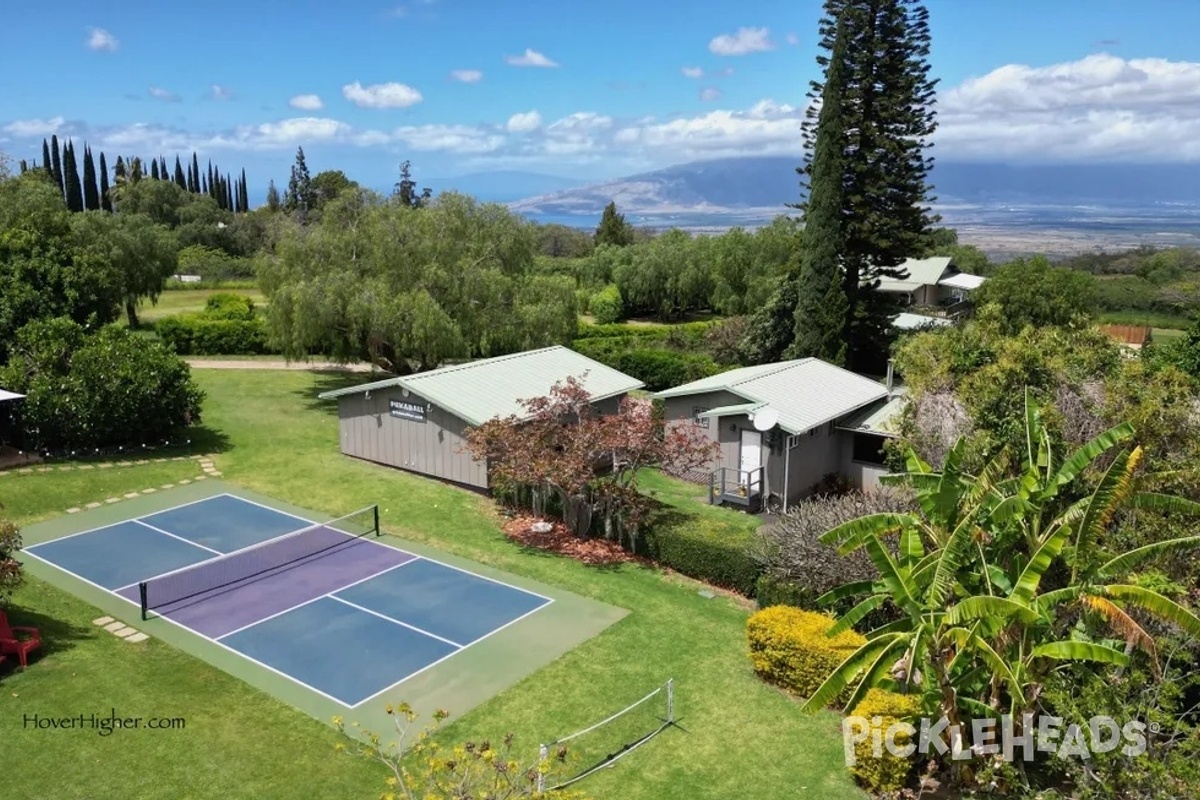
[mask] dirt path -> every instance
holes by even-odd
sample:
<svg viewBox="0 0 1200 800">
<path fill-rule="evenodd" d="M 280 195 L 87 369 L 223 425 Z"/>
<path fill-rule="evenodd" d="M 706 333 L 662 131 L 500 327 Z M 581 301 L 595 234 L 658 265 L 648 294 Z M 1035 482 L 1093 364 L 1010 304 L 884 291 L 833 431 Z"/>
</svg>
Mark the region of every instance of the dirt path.
<svg viewBox="0 0 1200 800">
<path fill-rule="evenodd" d="M 283 370 L 358 373 L 382 372 L 370 364 L 339 364 L 321 361 L 307 362 L 275 360 L 231 360 L 209 359 L 184 359 L 191 367 L 199 369 Z"/>
</svg>

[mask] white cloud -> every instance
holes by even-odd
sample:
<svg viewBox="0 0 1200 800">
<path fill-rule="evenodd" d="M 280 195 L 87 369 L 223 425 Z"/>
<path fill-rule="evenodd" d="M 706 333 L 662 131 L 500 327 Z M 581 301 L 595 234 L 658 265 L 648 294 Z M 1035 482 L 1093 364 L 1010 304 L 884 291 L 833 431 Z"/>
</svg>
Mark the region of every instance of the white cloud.
<svg viewBox="0 0 1200 800">
<path fill-rule="evenodd" d="M 712 39 L 709 44 L 709 50 L 716 55 L 725 56 L 738 56 L 756 52 L 763 52 L 775 49 L 775 44 L 769 39 L 769 29 L 765 27 L 758 28 L 742 27 L 734 34 L 722 34 Z"/>
<path fill-rule="evenodd" d="M 222 101 L 231 99 L 233 96 L 233 91 L 230 87 L 213 84 L 211 86 L 209 95 L 211 99 Z"/>
<path fill-rule="evenodd" d="M 16 120 L 0 128 L 3 132 L 19 138 L 36 138 L 49 136 L 61 132 L 66 124 L 65 117 L 58 116 L 48 120 L 38 119 Z"/>
<path fill-rule="evenodd" d="M 716 110 L 694 117 L 683 117 L 660 123 L 624 126 L 613 136 L 614 142 L 627 147 L 635 147 L 648 154 L 677 162 L 693 159 L 745 155 L 792 154 L 800 148 L 799 126 L 804 109 L 768 100 L 764 100 L 744 111 Z"/>
<path fill-rule="evenodd" d="M 472 84 L 481 81 L 483 77 L 483 72 L 479 70 L 469 69 L 458 69 L 451 71 L 450 76 L 455 81 Z"/>
<path fill-rule="evenodd" d="M 503 135 L 477 127 L 462 125 L 444 125 L 431 124 L 418 126 L 405 126 L 393 130 L 393 138 L 402 142 L 410 149 L 423 152 L 443 152 L 465 154 L 480 154 L 494 152 L 502 146 L 505 140 Z"/>
<path fill-rule="evenodd" d="M 785 38 L 786 43 L 791 46 L 795 46 L 799 44 L 799 37 L 794 32 L 789 32 Z"/>
<path fill-rule="evenodd" d="M 712 102 L 717 100 L 723 95 L 719 88 L 709 86 L 700 90 L 699 95 L 699 99 L 703 102 Z"/>
<path fill-rule="evenodd" d="M 1045 66 L 1007 65 L 948 90 L 939 97 L 939 128 L 935 136 L 940 155 L 975 158 L 1019 158 L 1061 160 L 1143 160 L 1180 161 L 1200 159 L 1200 63 L 1151 58 L 1126 60 L 1103 52 L 1074 61 Z"/>
<path fill-rule="evenodd" d="M 323 109 L 323 103 L 318 95 L 314 94 L 303 94 L 292 97 L 289 101 L 289 105 L 293 108 L 311 111 Z"/>
<path fill-rule="evenodd" d="M 686 66 L 681 69 L 681 73 L 686 77 L 694 79 L 699 79 L 704 76 L 704 72 L 703 68 L 696 66 Z"/>
<path fill-rule="evenodd" d="M 396 82 L 383 83 L 364 87 L 359 81 L 342 86 L 343 97 L 362 108 L 403 108 L 411 106 L 424 100 L 421 93 L 408 85 Z"/>
<path fill-rule="evenodd" d="M 116 51 L 119 47 L 119 41 L 114 35 L 104 29 L 96 27 L 89 28 L 89 34 L 86 44 L 88 48 L 94 51 L 104 51 L 111 52 Z"/>
<path fill-rule="evenodd" d="M 150 96 L 160 101 L 173 103 L 180 102 L 180 96 L 164 88 L 156 86 L 150 86 L 147 91 Z"/>
<path fill-rule="evenodd" d="M 506 124 L 506 129 L 510 132 L 518 133 L 525 132 L 529 132 L 540 128 L 542 124 L 542 117 L 538 111 L 533 110 L 529 112 L 517 113 L 511 116 Z"/>
<path fill-rule="evenodd" d="M 517 56 L 506 56 L 505 60 L 510 66 L 551 68 L 558 67 L 558 63 L 553 61 L 540 52 L 530 49 L 526 49 L 523 55 Z"/>
</svg>

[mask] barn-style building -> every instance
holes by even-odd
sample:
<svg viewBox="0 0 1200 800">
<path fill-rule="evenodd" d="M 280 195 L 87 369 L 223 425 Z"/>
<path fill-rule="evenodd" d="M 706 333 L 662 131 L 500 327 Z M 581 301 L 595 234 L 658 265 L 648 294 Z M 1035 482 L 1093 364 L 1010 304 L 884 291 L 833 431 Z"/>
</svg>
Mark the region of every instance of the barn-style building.
<svg viewBox="0 0 1200 800">
<path fill-rule="evenodd" d="M 615 413 L 623 396 L 645 385 L 640 381 L 560 345 L 450 366 L 426 372 L 393 378 L 322 393 L 320 399 L 337 399 L 341 453 L 482 490 L 490 489 L 487 465 L 465 451 L 466 430 L 492 419 L 525 413 L 521 401 L 547 395 L 552 387 L 572 376 L 585 387 L 599 413 Z"/>
</svg>

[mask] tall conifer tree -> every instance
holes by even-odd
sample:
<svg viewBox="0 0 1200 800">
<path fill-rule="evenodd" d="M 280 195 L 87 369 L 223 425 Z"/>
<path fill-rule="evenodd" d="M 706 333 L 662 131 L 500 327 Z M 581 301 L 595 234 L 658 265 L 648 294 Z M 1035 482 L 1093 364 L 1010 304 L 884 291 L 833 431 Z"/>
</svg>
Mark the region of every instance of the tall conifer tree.
<svg viewBox="0 0 1200 800">
<path fill-rule="evenodd" d="M 186 191 L 187 189 L 187 184 L 182 165 L 179 156 L 177 155 L 175 160 L 174 177 L 174 182 L 182 189 Z"/>
<path fill-rule="evenodd" d="M 197 154 L 194 150 L 192 160 L 192 185 L 189 190 L 194 193 L 201 193 L 200 173 Z"/>
<path fill-rule="evenodd" d="M 158 159 L 152 160 L 150 177 L 155 180 L 158 180 L 160 177 L 159 172 Z"/>
<path fill-rule="evenodd" d="M 85 145 L 83 164 L 83 200 L 85 210 L 92 211 L 100 209 L 100 203 L 96 172 L 92 152 L 89 146 Z"/>
<path fill-rule="evenodd" d="M 60 148 L 56 135 L 52 134 L 50 148 L 51 146 L 51 157 L 52 173 L 54 180 L 58 185 L 61 193 L 65 200 L 65 192 L 63 176 L 63 172 Z"/>
<path fill-rule="evenodd" d="M 113 208 L 111 199 L 108 174 L 105 154 L 101 152 L 99 164 L 99 169 L 100 173 L 99 178 L 100 205 L 102 210 L 112 212 Z"/>
<path fill-rule="evenodd" d="M 241 172 L 239 187 L 239 202 L 241 212 L 249 212 L 247 183 L 244 167 Z"/>
<path fill-rule="evenodd" d="M 42 162 L 41 166 L 49 174 L 53 177 L 53 169 L 49 146 L 47 140 L 43 139 L 42 152 L 43 150 Z"/>
<path fill-rule="evenodd" d="M 73 212 L 81 212 L 84 208 L 82 188 L 73 142 L 69 140 L 64 149 L 63 167 L 65 197 L 68 209 Z"/>
</svg>

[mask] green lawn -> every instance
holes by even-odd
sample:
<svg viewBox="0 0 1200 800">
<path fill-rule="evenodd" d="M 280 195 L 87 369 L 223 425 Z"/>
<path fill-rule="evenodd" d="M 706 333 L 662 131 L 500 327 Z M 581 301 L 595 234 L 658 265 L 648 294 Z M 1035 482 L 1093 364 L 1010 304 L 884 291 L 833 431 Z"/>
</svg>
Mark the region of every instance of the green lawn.
<svg viewBox="0 0 1200 800">
<path fill-rule="evenodd" d="M 1099 323 L 1125 325 L 1141 325 L 1150 326 L 1156 329 L 1169 329 L 1182 330 L 1187 328 L 1191 321 L 1188 316 L 1145 311 L 1128 310 L 1130 311 L 1110 311 L 1101 313 L 1098 318 Z"/>
<path fill-rule="evenodd" d="M 704 599 L 693 581 L 638 565 L 594 569 L 565 558 L 524 551 L 501 536 L 491 503 L 475 494 L 338 455 L 335 407 L 315 401 L 316 393 L 363 377 L 280 371 L 197 370 L 195 374 L 207 393 L 204 422 L 213 429 L 217 465 L 227 480 L 298 505 L 338 515 L 378 501 L 386 529 L 445 551 L 632 610 L 628 618 L 464 716 L 446 730 L 447 738 L 500 737 L 512 731 L 532 756 L 538 743 L 593 723 L 669 678 L 676 679 L 678 728 L 669 729 L 610 770 L 605 770 L 579 785 L 598 800 L 643 800 L 709 798 L 862 797 L 844 767 L 836 715 L 801 716 L 794 701 L 755 679 L 745 653 L 746 602 L 722 597 Z M 383 773 L 366 762 L 330 755 L 333 731 L 156 640 L 133 647 L 91 627 L 92 608 L 36 582 L 20 593 L 18 617 L 33 615 L 55 642 L 54 649 L 27 673 L 6 676 L 0 692 L 0 742 L 18 744 L 4 749 L 6 774 L 21 776 L 21 785 L 56 788 L 56 796 L 212 798 L 377 797 Z M 64 731 L 31 733 L 20 728 L 22 713 L 75 714 L 96 707 L 134 714 L 180 714 L 190 718 L 186 732 L 101 737 Z M 646 487 L 666 503 L 725 518 L 735 527 L 753 524 L 746 516 L 696 503 L 704 491 L 660 476 L 647 476 Z M 62 505 L 55 491 L 42 510 L 30 492 L 12 512 L 24 522 Z M 118 472 L 140 488 L 138 473 L 151 465 Z M 51 483 L 79 473 L 25 476 Z M 196 777 L 189 790 L 163 791 L 184 785 L 183 775 Z M 120 793 L 121 775 L 135 788 Z M 0 477 L 0 501 L 9 489 Z"/>
<path fill-rule="evenodd" d="M 171 289 L 163 292 L 159 297 L 157 303 L 153 304 L 146 302 L 138 310 L 139 320 L 149 322 L 168 316 L 202 311 L 209 297 L 218 293 L 232 293 L 250 297 L 256 306 L 261 308 L 267 303 L 264 295 L 257 289 L 234 288 L 232 289 Z"/>
</svg>

